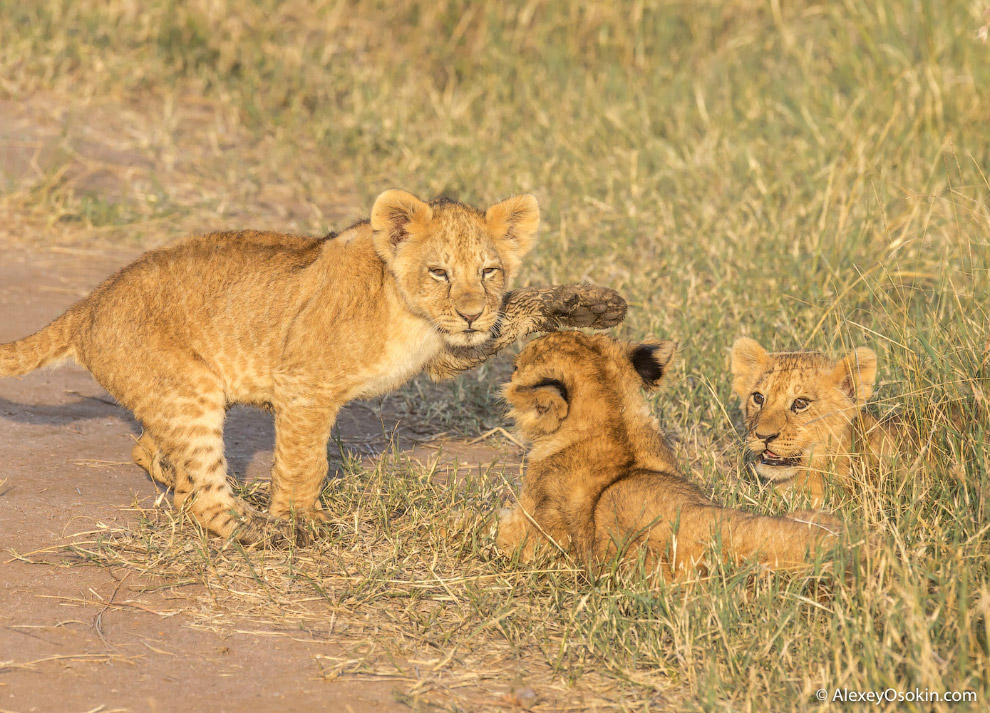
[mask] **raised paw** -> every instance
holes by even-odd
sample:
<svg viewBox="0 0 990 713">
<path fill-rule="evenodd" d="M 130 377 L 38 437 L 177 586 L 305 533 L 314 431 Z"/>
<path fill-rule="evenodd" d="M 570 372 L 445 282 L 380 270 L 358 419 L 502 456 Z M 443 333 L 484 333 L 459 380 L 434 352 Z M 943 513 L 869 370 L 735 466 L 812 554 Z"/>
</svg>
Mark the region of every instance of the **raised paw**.
<svg viewBox="0 0 990 713">
<path fill-rule="evenodd" d="M 602 329 L 613 327 L 622 322 L 626 314 L 627 304 L 624 298 L 613 289 L 585 283 L 557 286 L 549 293 L 546 313 L 551 329 L 563 327 Z"/>
</svg>

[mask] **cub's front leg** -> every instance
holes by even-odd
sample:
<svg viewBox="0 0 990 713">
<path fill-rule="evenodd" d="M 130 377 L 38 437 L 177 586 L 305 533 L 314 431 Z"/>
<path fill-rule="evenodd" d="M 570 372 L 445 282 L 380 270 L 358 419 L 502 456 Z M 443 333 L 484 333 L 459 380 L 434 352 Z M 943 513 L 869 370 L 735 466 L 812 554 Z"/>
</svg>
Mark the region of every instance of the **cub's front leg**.
<svg viewBox="0 0 990 713">
<path fill-rule="evenodd" d="M 496 546 L 499 552 L 509 557 L 518 549 L 520 562 L 528 562 L 532 560 L 535 544 L 540 535 L 531 525 L 521 506 L 517 505 L 511 508 L 504 508 L 499 511 L 496 541 Z"/>
<path fill-rule="evenodd" d="M 339 406 L 321 406 L 290 404 L 277 409 L 275 421 L 275 448 L 271 490 L 270 513 L 273 517 L 291 517 L 324 521 L 326 516 L 318 499 L 328 470 L 327 445 Z"/>
<path fill-rule="evenodd" d="M 521 337 L 536 332 L 555 331 L 565 327 L 603 329 L 615 326 L 625 318 L 627 303 L 618 292 L 609 288 L 580 283 L 558 286 L 527 287 L 511 291 L 504 296 L 499 318 L 492 330 L 490 339 L 479 347 L 448 347 L 425 367 L 432 379 L 438 382 L 478 365 Z"/>
<path fill-rule="evenodd" d="M 566 551 L 571 543 L 566 529 L 552 524 L 557 518 L 540 518 L 540 509 L 532 496 L 524 492 L 517 503 L 510 508 L 504 508 L 498 512 L 498 527 L 496 537 L 496 548 L 502 555 L 511 556 L 517 551 L 521 562 L 527 563 L 532 561 L 538 548 L 544 547 L 551 548 L 554 544 Z"/>
</svg>

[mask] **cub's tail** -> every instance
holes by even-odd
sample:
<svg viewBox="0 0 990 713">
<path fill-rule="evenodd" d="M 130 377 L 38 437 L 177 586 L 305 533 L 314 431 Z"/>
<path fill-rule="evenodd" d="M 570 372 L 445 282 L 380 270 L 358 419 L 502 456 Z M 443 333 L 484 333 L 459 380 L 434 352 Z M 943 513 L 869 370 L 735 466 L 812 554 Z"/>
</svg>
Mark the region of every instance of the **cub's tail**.
<svg viewBox="0 0 990 713">
<path fill-rule="evenodd" d="M 79 321 L 78 309 L 70 309 L 46 327 L 35 334 L 11 343 L 0 344 L 0 378 L 21 375 L 73 356 L 76 351 L 72 341 Z"/>
</svg>

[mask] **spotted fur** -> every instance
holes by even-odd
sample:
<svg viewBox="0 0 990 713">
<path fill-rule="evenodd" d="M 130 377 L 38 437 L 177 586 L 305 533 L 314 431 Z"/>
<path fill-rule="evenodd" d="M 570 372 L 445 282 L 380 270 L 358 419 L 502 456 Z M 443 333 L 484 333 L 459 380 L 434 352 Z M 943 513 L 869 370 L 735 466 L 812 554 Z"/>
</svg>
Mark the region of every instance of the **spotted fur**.
<svg viewBox="0 0 990 713">
<path fill-rule="evenodd" d="M 515 271 L 535 240 L 540 214 L 533 196 L 515 196 L 481 211 L 450 201 L 423 202 L 405 191 L 383 192 L 372 208 L 371 219 L 323 239 L 248 231 L 191 237 L 145 255 L 117 273 L 38 334 L 0 347 L 0 377 L 19 374 L 72 357 L 139 419 L 145 429 L 132 455 L 155 478 L 173 489 L 176 506 L 188 502 L 191 513 L 210 531 L 252 543 L 286 531 L 284 517 L 324 518 L 318 498 L 327 470 L 327 442 L 339 408 L 352 399 L 372 397 L 395 389 L 423 369 L 442 379 L 482 361 L 511 341 L 536 329 L 553 329 L 562 324 L 608 327 L 622 320 L 626 304 L 614 291 L 582 285 L 506 291 Z M 263 406 L 274 410 L 276 434 L 269 519 L 235 496 L 228 482 L 222 435 L 226 409 L 235 402 Z"/>
</svg>

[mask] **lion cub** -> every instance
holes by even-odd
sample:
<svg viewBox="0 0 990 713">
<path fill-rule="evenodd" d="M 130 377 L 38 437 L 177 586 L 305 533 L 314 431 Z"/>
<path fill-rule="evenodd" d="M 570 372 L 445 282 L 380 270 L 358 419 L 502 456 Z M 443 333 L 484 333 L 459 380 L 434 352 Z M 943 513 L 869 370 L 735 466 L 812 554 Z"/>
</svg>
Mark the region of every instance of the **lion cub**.
<svg viewBox="0 0 990 713">
<path fill-rule="evenodd" d="M 815 352 L 791 352 L 769 353 L 753 339 L 743 337 L 734 342 L 731 356 L 732 390 L 740 400 L 744 415 L 748 451 L 760 457 L 754 468 L 760 477 L 781 491 L 806 489 L 815 507 L 821 507 L 824 497 L 825 473 L 834 473 L 841 485 L 849 485 L 851 460 L 859 453 L 885 458 L 898 454 L 896 435 L 890 423 L 882 423 L 862 410 L 872 394 L 877 372 L 877 356 L 871 349 L 860 347 L 837 361 Z"/>
<path fill-rule="evenodd" d="M 503 391 L 520 433 L 533 444 L 518 506 L 501 513 L 496 546 L 505 554 L 520 547 L 523 559 L 532 558 L 534 546 L 547 537 L 585 562 L 634 554 L 641 545 L 647 547 L 647 561 L 671 577 L 700 568 L 706 549 L 712 541 L 720 545 L 723 555 L 735 559 L 755 557 L 770 568 L 796 568 L 806 563 L 808 551 L 835 540 L 839 522 L 817 513 L 793 513 L 787 517 L 769 517 L 719 506 L 682 476 L 640 390 L 658 388 L 677 346 L 671 342 L 631 344 L 600 335 L 565 332 L 545 336 L 530 343 L 516 359 L 516 370 Z"/>
<path fill-rule="evenodd" d="M 404 191 L 390 190 L 377 197 L 369 219 L 324 239 L 248 231 L 196 236 L 148 253 L 114 275 L 39 333 L 0 347 L 0 377 L 22 374 L 63 359 L 74 358 L 141 421 L 145 431 L 133 453 L 139 464 L 174 490 L 175 505 L 189 501 L 192 514 L 211 532 L 255 543 L 274 531 L 289 535 L 284 523 L 268 520 L 235 496 L 228 482 L 222 435 L 226 409 L 234 402 L 266 406 L 274 410 L 276 433 L 270 515 L 322 518 L 318 497 L 327 471 L 327 443 L 339 408 L 352 399 L 373 397 L 394 390 L 423 369 L 439 380 L 479 363 L 523 334 L 568 325 L 610 327 L 623 319 L 626 304 L 616 292 L 584 285 L 506 291 L 524 255 L 533 247 L 539 222 L 538 202 L 530 195 L 517 195 L 481 211 L 446 199 L 427 203 Z"/>
</svg>

